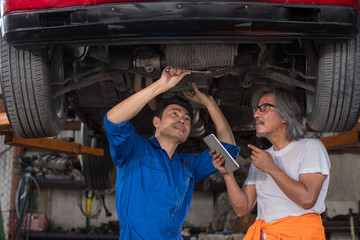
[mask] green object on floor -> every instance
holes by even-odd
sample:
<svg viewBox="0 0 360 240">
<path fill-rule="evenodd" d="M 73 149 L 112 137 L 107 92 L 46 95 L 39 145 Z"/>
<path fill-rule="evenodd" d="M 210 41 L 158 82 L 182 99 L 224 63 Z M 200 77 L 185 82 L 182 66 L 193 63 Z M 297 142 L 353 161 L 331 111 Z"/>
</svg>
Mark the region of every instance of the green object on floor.
<svg viewBox="0 0 360 240">
<path fill-rule="evenodd" d="M 0 206 L 0 240 L 5 240 L 4 224 L 2 215 L 1 204 Z"/>
</svg>

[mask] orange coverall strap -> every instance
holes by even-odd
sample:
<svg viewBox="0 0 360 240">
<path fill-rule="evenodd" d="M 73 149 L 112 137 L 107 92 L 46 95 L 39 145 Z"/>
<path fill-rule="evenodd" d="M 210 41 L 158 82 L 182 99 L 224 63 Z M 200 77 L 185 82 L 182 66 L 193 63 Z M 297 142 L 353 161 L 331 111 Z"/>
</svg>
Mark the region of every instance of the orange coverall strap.
<svg viewBox="0 0 360 240">
<path fill-rule="evenodd" d="M 261 219 L 256 220 L 254 224 L 249 228 L 243 240 L 262 240 L 261 233 L 262 232 L 266 233 L 266 240 L 325 240 L 325 230 L 323 226 L 320 214 L 310 213 L 299 216 L 290 216 L 282 218 L 270 224 L 266 223 Z"/>
</svg>

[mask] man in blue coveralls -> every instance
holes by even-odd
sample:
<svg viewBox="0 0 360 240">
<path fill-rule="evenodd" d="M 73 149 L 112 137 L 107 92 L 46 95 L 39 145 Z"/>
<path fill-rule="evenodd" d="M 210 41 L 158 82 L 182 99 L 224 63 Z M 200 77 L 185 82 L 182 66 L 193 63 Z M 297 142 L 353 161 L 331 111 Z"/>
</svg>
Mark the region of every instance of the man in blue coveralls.
<svg viewBox="0 0 360 240">
<path fill-rule="evenodd" d="M 173 87 L 186 75 L 191 72 L 173 68 L 169 68 L 162 72 L 160 79 L 116 105 L 107 114 L 104 119 L 104 123 L 110 147 L 112 158 L 117 166 L 116 199 L 116 206 L 120 227 L 120 239 L 129 239 L 133 240 L 142 239 L 156 240 L 163 239 L 181 239 L 182 225 L 187 216 L 193 193 L 194 183 L 213 174 L 217 171 L 212 164 L 212 158 L 209 154 L 209 149 L 199 154 L 180 154 L 176 152 L 177 145 L 185 142 L 190 132 L 192 111 L 191 106 L 185 99 L 177 98 L 170 98 L 158 104 L 153 121 L 155 132 L 153 137 L 145 139 L 135 132 L 129 121 L 153 98 Z M 183 92 L 185 96 L 192 101 L 202 104 L 206 107 L 214 123 L 217 136 L 232 156 L 236 157 L 239 152 L 239 148 L 235 146 L 235 141 L 231 130 L 225 118 L 213 98 L 200 92 L 194 82 L 192 91 Z"/>
</svg>

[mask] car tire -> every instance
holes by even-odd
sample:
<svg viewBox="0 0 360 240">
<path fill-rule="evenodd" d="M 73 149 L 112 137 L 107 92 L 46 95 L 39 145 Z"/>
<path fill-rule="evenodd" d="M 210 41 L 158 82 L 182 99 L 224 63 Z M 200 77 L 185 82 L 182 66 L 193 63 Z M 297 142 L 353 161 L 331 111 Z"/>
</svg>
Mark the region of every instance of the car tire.
<svg viewBox="0 0 360 240">
<path fill-rule="evenodd" d="M 81 124 L 81 135 L 82 145 L 92 147 L 95 147 L 104 149 L 104 156 L 102 157 L 87 156 L 85 155 L 82 156 L 82 168 L 86 183 L 89 188 L 96 190 L 102 190 L 109 189 L 114 186 L 116 179 L 116 168 L 114 163 L 112 160 L 110 153 L 109 145 L 106 138 L 101 136 L 96 138 L 96 143 L 92 146 L 92 137 L 88 128 L 85 124 Z"/>
<path fill-rule="evenodd" d="M 8 45 L 1 37 L 1 71 L 0 78 L 3 97 L 8 119 L 14 132 L 21 137 L 26 138 L 33 138 L 54 136 L 60 133 L 64 127 L 66 114 L 66 101 L 65 96 L 60 96 L 55 99 L 52 96 L 51 70 L 50 68 L 51 64 L 46 50 L 20 50 Z"/>
<path fill-rule="evenodd" d="M 311 129 L 321 132 L 338 132 L 351 130 L 355 126 L 359 118 L 360 94 L 359 96 L 360 88 L 360 37 L 358 34 L 355 38 L 346 42 L 327 44 L 321 44 L 319 47 L 319 57 L 317 73 L 317 91 L 314 93 L 306 92 L 307 114 L 307 121 Z"/>
</svg>

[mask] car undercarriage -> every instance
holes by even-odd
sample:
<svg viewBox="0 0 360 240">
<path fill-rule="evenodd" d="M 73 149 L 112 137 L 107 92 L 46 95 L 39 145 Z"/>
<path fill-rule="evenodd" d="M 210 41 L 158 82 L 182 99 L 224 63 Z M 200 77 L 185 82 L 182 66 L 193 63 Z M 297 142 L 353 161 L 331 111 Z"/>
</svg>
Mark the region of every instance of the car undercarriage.
<svg viewBox="0 0 360 240">
<path fill-rule="evenodd" d="M 107 111 L 121 101 L 157 80 L 166 65 L 191 71 L 178 85 L 149 102 L 131 122 L 142 136 L 149 137 L 153 134 L 152 120 L 154 107 L 161 98 L 177 95 L 183 96 L 182 92 L 191 89 L 191 83 L 195 82 L 201 91 L 213 96 L 230 124 L 238 145 L 251 142 L 266 147 L 265 143 L 255 137 L 255 129 L 250 101 L 253 91 L 262 86 L 280 86 L 293 90 L 302 101 L 306 110 L 306 122 L 309 130 L 316 132 L 338 132 L 350 130 L 359 120 L 360 88 L 360 53 L 358 29 L 358 11 L 349 6 L 305 4 L 265 3 L 254 1 L 232 2 L 164 2 L 108 3 L 96 6 L 71 7 L 25 12 L 10 12 L 4 16 L 2 26 L 3 35 L 1 41 L 1 75 L 2 91 L 9 120 L 14 130 L 19 136 L 29 138 L 55 136 L 63 129 L 66 118 L 73 112 L 83 121 L 83 144 L 108 149 L 103 123 L 103 119 Z M 203 106 L 192 103 L 195 115 L 189 140 L 178 148 L 183 152 L 198 152 L 205 147 L 202 137 L 215 131 L 207 112 Z M 83 157 L 84 172 L 89 186 L 96 189 L 110 188 L 113 184 L 115 171 L 108 153 L 104 157 L 109 166 L 104 167 L 98 158 Z"/>
</svg>

